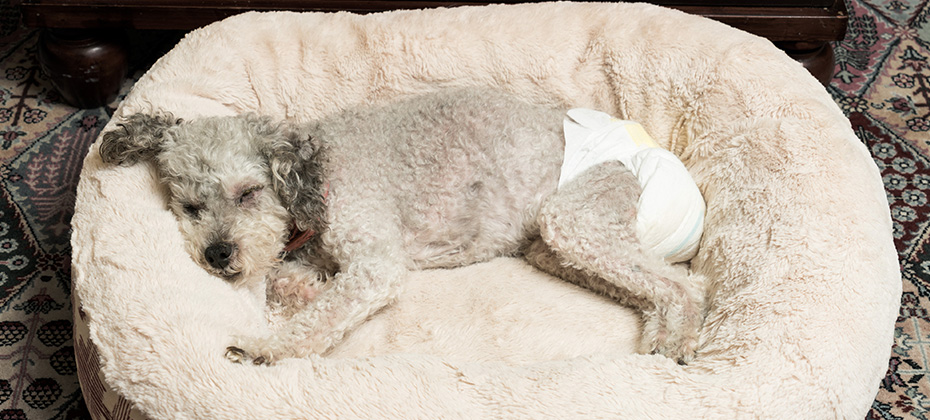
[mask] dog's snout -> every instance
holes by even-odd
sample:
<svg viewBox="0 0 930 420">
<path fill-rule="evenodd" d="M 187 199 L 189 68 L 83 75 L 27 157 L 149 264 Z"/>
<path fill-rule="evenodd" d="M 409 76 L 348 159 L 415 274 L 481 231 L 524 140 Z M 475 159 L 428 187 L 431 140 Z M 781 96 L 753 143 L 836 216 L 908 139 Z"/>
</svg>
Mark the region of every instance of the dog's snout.
<svg viewBox="0 0 930 420">
<path fill-rule="evenodd" d="M 226 269 L 229 265 L 234 249 L 234 245 L 228 242 L 220 242 L 210 245 L 204 252 L 204 257 L 209 265 L 217 269 Z"/>
</svg>

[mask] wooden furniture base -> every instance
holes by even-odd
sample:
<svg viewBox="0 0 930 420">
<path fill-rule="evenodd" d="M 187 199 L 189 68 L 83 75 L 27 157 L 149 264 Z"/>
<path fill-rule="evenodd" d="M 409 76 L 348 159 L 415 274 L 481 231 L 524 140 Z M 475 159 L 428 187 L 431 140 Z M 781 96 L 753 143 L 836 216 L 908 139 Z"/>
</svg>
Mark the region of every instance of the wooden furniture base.
<svg viewBox="0 0 930 420">
<path fill-rule="evenodd" d="M 81 108 L 89 108 L 98 107 L 113 100 L 118 92 L 129 68 L 128 53 L 128 43 L 125 37 L 120 35 L 119 31 L 101 30 L 46 29 L 41 34 L 38 47 L 38 60 L 41 68 L 49 77 L 53 85 L 68 103 Z"/>
<path fill-rule="evenodd" d="M 188 1 L 184 0 L 13 0 L 14 5 L 20 5 L 25 25 L 44 29 L 39 48 L 40 63 L 64 98 L 73 105 L 86 108 L 102 106 L 112 100 L 119 89 L 128 67 L 128 44 L 119 32 L 125 29 L 142 30 L 153 29 L 190 30 L 238 13 L 253 10 L 330 11 L 374 12 L 387 10 L 486 4 L 480 1 L 384 0 L 253 0 L 246 2 L 215 0 Z M 652 2 L 694 14 L 705 16 L 769 39 L 801 63 L 824 84 L 830 81 L 834 69 L 833 51 L 829 42 L 844 39 L 848 17 L 843 0 L 771 0 L 762 5 L 759 0 L 653 0 Z M 519 3 L 525 0 L 505 0 L 511 3 Z"/>
</svg>

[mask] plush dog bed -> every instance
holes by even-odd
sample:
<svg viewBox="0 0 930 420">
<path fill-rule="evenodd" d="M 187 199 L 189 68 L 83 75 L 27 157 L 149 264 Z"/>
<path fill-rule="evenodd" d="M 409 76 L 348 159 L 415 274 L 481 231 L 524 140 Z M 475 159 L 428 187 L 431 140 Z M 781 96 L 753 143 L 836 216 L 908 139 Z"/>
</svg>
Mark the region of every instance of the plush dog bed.
<svg viewBox="0 0 930 420">
<path fill-rule="evenodd" d="M 374 15 L 253 13 L 236 16 L 191 33 L 137 83 L 106 129 L 134 111 L 168 110 L 181 117 L 234 114 L 249 111 L 301 121 L 319 117 L 357 103 L 376 103 L 448 86 L 497 86 L 539 103 L 592 108 L 641 123 L 652 136 L 684 161 L 708 202 L 704 236 L 690 268 L 706 277 L 708 312 L 697 359 L 685 367 L 661 356 L 632 354 L 639 318 L 625 308 L 532 270 L 518 260 L 502 259 L 456 270 L 417 272 L 402 300 L 358 330 L 330 356 L 285 360 L 273 366 L 235 365 L 222 355 L 231 335 L 267 329 L 260 299 L 202 271 L 189 257 L 151 166 L 108 167 L 92 148 L 83 167 L 73 222 L 74 282 L 79 372 L 89 407 L 98 419 L 129 417 L 218 419 L 295 418 L 561 418 L 863 418 L 887 366 L 901 287 L 888 207 L 877 168 L 835 104 L 815 79 L 767 41 L 708 20 L 644 4 L 548 3 L 395 12 Z"/>
</svg>

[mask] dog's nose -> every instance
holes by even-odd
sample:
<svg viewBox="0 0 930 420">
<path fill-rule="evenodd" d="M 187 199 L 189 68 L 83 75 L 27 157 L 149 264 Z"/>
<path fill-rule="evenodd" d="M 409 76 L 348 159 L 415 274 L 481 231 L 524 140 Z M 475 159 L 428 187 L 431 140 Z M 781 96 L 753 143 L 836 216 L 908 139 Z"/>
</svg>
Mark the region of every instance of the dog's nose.
<svg viewBox="0 0 930 420">
<path fill-rule="evenodd" d="M 204 257 L 209 265 L 217 269 L 223 269 L 228 268 L 234 248 L 233 244 L 226 242 L 220 242 L 210 245 L 204 252 Z"/>
</svg>

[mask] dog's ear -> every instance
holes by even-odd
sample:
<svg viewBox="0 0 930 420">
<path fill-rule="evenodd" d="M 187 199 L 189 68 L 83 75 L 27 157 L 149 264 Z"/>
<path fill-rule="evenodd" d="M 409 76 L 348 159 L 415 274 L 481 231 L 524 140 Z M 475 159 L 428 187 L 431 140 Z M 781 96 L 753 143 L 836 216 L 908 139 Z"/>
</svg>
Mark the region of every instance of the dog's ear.
<svg viewBox="0 0 930 420">
<path fill-rule="evenodd" d="M 259 147 L 268 162 L 273 189 L 278 196 L 282 204 L 288 211 L 299 229 L 321 232 L 325 207 L 326 187 L 324 187 L 322 162 L 324 153 L 315 124 L 305 124 L 275 123 L 269 117 L 248 116 L 251 120 L 250 126 L 255 130 L 254 135 L 261 143 Z"/>
<path fill-rule="evenodd" d="M 167 113 L 153 114 L 134 114 L 129 116 L 125 122 L 119 124 L 117 129 L 104 134 L 99 148 L 99 152 L 104 162 L 111 164 L 130 165 L 140 161 L 152 159 L 162 148 L 167 130 L 181 123 L 181 120 Z"/>
</svg>

